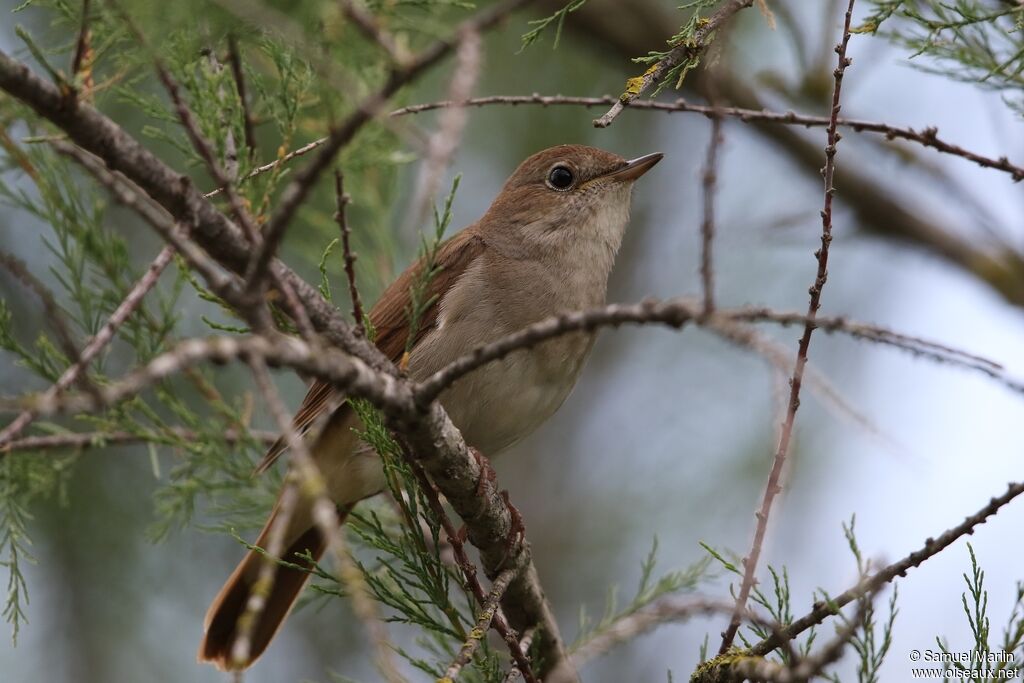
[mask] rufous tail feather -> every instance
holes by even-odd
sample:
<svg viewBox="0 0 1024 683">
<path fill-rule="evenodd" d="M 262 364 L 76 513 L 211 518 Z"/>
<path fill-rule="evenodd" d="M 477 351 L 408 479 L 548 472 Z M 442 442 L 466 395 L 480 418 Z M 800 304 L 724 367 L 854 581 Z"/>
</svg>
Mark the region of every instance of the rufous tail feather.
<svg viewBox="0 0 1024 683">
<path fill-rule="evenodd" d="M 283 559 L 302 568 L 277 566 L 273 586 L 262 610 L 250 631 L 249 655 L 246 661 L 233 661 L 232 651 L 240 630 L 239 625 L 259 575 L 260 567 L 266 556 L 254 550 L 250 551 L 235 569 L 210 606 L 204 622 L 204 636 L 199 648 L 198 661 L 211 663 L 221 670 L 243 670 L 249 667 L 266 649 L 289 613 L 309 577 L 310 562 L 298 556 L 308 551 L 313 560 L 319 560 L 327 545 L 317 527 L 311 527 L 299 534 L 282 555 Z M 254 545 L 263 548 L 276 512 L 271 516 Z M 342 522 L 349 511 L 347 507 L 338 509 Z"/>
</svg>

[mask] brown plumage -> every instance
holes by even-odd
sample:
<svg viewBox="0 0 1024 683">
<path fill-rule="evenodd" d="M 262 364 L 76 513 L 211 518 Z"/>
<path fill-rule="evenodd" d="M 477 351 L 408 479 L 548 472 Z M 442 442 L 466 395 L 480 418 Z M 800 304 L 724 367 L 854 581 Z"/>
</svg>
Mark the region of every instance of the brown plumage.
<svg viewBox="0 0 1024 683">
<path fill-rule="evenodd" d="M 415 338 L 408 345 L 410 289 L 423 265 L 413 264 L 386 290 L 370 314 L 378 348 L 394 362 L 407 361 L 410 378 L 420 381 L 476 346 L 499 338 L 547 316 L 603 303 L 609 274 L 625 228 L 632 182 L 662 158 L 655 154 L 629 162 L 616 155 L 589 147 L 565 145 L 542 151 L 521 163 L 483 218 L 444 243 L 436 256 L 437 274 L 430 280 L 426 294 L 429 305 L 420 319 Z M 439 397 L 468 443 L 492 457 L 530 432 L 559 407 L 573 386 L 592 343 L 592 337 L 578 332 L 511 355 L 462 377 Z M 355 503 L 384 489 L 381 461 L 356 437 L 357 419 L 332 386 L 315 380 L 294 418 L 295 429 L 305 434 L 327 410 L 333 410 L 311 444 L 311 452 L 343 517 Z M 198 658 L 224 669 L 245 669 L 266 649 L 296 600 L 309 574 L 304 570 L 278 567 L 275 583 L 253 631 L 248 662 L 231 662 L 231 650 L 263 556 L 251 550 L 231 575 L 209 608 Z M 308 550 L 315 559 L 323 554 L 325 543 L 313 525 L 310 502 L 303 500 L 293 512 L 286 534 L 286 561 L 298 562 L 296 555 Z M 257 468 L 260 472 L 271 466 L 285 449 L 281 441 L 273 445 Z M 254 545 L 263 547 L 277 506 Z"/>
<path fill-rule="evenodd" d="M 228 579 L 208 610 L 204 636 L 197 659 L 212 663 L 222 670 L 232 670 L 231 651 L 237 632 L 237 626 L 258 576 L 262 555 L 251 550 Z M 310 527 L 300 532 L 281 557 L 304 567 L 307 571 L 284 567 L 278 567 L 273 588 L 251 636 L 250 662 L 259 657 L 269 644 L 286 617 L 308 578 L 309 565 L 297 557 L 307 551 L 317 560 L 322 556 L 326 546 L 316 527 Z M 410 289 L 423 265 L 416 263 L 405 271 L 385 292 L 370 313 L 378 348 L 394 362 L 399 362 L 405 350 L 409 329 L 407 320 Z M 439 272 L 428 284 L 425 300 L 432 302 L 422 316 L 417 334 L 417 340 L 435 327 L 438 305 L 444 292 L 482 250 L 483 242 L 468 228 L 445 242 L 440 248 L 436 260 Z M 304 434 L 328 406 L 338 398 L 332 385 L 315 379 L 293 419 L 294 428 Z M 283 438 L 274 443 L 256 468 L 260 474 L 270 467 L 286 448 Z M 349 430 L 355 425 L 354 415 L 348 405 L 341 405 L 331 417 L 331 422 L 342 425 Z M 276 514 L 276 508 L 253 545 L 263 548 Z M 339 509 L 343 519 L 348 510 Z"/>
</svg>

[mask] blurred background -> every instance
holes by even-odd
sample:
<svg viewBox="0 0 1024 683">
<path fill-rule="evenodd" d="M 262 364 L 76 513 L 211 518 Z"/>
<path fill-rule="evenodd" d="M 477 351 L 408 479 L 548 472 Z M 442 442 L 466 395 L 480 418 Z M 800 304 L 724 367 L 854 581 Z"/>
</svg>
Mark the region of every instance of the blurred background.
<svg viewBox="0 0 1024 683">
<path fill-rule="evenodd" d="M 500 482 L 522 512 L 539 572 L 567 639 L 575 638 L 580 607 L 599 615 L 611 586 L 629 596 L 655 536 L 661 571 L 689 565 L 705 556 L 700 540 L 724 552 L 746 553 L 778 433 L 784 384 L 764 358 L 701 331 L 630 327 L 602 333 L 576 391 L 550 422 L 495 463 Z M 805 389 L 783 493 L 775 505 L 762 564 L 787 568 L 797 617 L 810 609 L 815 589 L 838 594 L 858 579 L 841 527 L 853 515 L 864 555 L 882 562 L 897 560 L 975 511 L 1024 473 L 1024 398 L 979 375 L 922 360 L 893 349 L 817 332 L 811 342 L 811 361 L 843 406 L 810 385 Z M 62 495 L 33 504 L 29 529 L 37 563 L 25 569 L 31 599 L 17 647 L 0 637 L 0 680 L 17 682 L 220 681 L 224 675 L 193 663 L 204 610 L 241 553 L 229 535 L 202 533 L 203 516 L 155 544 L 146 539 L 154 518 L 154 493 L 163 485 L 144 446 L 90 449 L 77 459 Z M 1024 377 L 1024 278 L 1012 281 L 973 267 L 975 252 L 1012 262 L 1024 247 L 1024 190 L 1007 175 L 921 148 L 847 131 L 839 147 L 835 228 L 823 310 L 933 339 L 1000 361 L 1014 377 Z M 662 150 L 667 157 L 636 187 L 632 220 L 610 285 L 610 302 L 699 293 L 701 175 L 711 126 L 703 116 L 628 110 L 604 131 L 590 125 L 604 108 L 498 106 L 474 109 L 449 174 L 462 173 L 453 228 L 479 218 L 519 160 L 548 145 L 571 142 L 595 145 L 631 157 Z M 720 167 L 714 264 L 719 305 L 805 310 L 820 233 L 824 130 L 754 126 L 726 119 Z M 594 0 L 568 18 L 558 50 L 547 40 L 518 53 L 527 20 L 548 14 L 562 3 L 538 3 L 486 36 L 478 95 L 531 94 L 614 95 L 639 68 L 628 60 L 659 48 L 680 20 L 674 2 Z M 826 115 L 842 12 L 838 2 L 770 1 L 779 23 L 773 31 L 755 8 L 741 14 L 681 94 L 696 101 L 711 82 L 723 102 Z M 943 137 L 982 154 L 1024 162 L 1024 125 L 1002 94 L 913 68 L 906 51 L 881 38 L 853 36 L 842 115 L 913 127 L 938 126 Z M 375 681 L 362 630 L 344 600 L 297 612 L 245 681 L 329 681 L 334 674 Z M 962 540 L 900 581 L 894 642 L 881 680 L 909 680 L 908 652 L 945 637 L 954 651 L 973 645 L 960 597 L 970 557 Z M 418 239 L 405 216 L 419 166 L 397 163 L 395 179 L 373 199 L 354 191 L 353 224 L 362 255 L 360 274 L 368 300 L 415 255 Z M 720 617 L 660 628 L 585 667 L 583 679 L 595 683 L 689 677 L 706 634 L 715 650 L 727 619 Z M 1002 628 L 1024 574 L 1020 538 L 1024 508 L 1017 500 L 970 538 L 985 573 L 993 630 Z M 286 244 L 285 259 L 316 282 L 317 259 L 332 233 L 326 189 L 318 213 L 295 225 Z M 43 273 L 52 263 L 35 241 L 45 224 L 25 212 L 6 210 L 0 217 L 0 245 Z M 4 0 L 0 48 L 25 56 L 13 24 L 24 24 L 59 45 L 73 37 L 47 28 L 48 13 L 31 7 L 17 16 Z M 133 216 L 112 211 L 107 224 L 125 236 L 140 267 L 159 245 Z M 450 59 L 402 95 L 405 103 L 444 99 L 452 69 Z M 13 362 L 0 363 L 4 394 L 45 386 Z M 197 318 L 209 308 L 193 297 L 181 299 L 179 335 L 207 333 Z M 43 312 L 6 276 L 0 292 L 23 317 Z M 142 114 L 121 102 L 105 107 L 131 128 L 143 126 Z M 764 327 L 793 355 L 799 330 Z M 298 379 L 277 373 L 292 406 L 305 389 Z M 703 595 L 727 599 L 729 578 L 703 585 Z M 408 123 L 433 131 L 436 112 Z M 32 192 L 31 185 L 7 173 L 1 180 Z M 849 658 L 837 667 L 844 680 L 854 679 Z M 335 288 L 344 291 L 341 269 L 333 270 Z M 34 330 L 41 322 L 27 317 L 17 323 Z M 413 631 L 395 627 L 399 642 Z M 359 212 L 374 201 L 384 210 Z"/>
</svg>

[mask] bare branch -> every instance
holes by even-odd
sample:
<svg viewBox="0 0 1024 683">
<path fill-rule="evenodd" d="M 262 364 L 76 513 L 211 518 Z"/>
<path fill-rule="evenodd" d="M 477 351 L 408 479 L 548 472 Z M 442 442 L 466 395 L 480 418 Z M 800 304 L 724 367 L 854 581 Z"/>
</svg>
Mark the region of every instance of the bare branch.
<svg viewBox="0 0 1024 683">
<path fill-rule="evenodd" d="M 805 683 L 818 676 L 831 664 L 839 660 L 863 623 L 874 594 L 873 592 L 862 598 L 856 614 L 839 628 L 835 636 L 816 653 L 803 659 L 794 659 L 784 664 L 779 663 L 755 656 L 741 656 L 727 666 L 733 676 L 742 680 L 760 681 L 766 683 Z M 700 683 L 708 678 L 696 675 L 694 683 Z M 715 669 L 705 669 L 705 675 L 710 671 Z"/>
<path fill-rule="evenodd" d="M 615 304 L 549 317 L 489 344 L 483 345 L 457 359 L 422 382 L 416 390 L 417 402 L 428 403 L 461 377 L 488 363 L 522 349 L 529 348 L 555 337 L 578 331 L 594 331 L 603 327 L 616 327 L 623 324 L 644 324 L 657 323 L 676 328 L 691 323 L 714 330 L 720 326 L 740 322 L 770 323 L 783 325 L 800 324 L 831 333 L 839 333 L 863 340 L 887 345 L 933 360 L 980 372 L 1018 393 L 1024 393 L 1024 382 L 1007 376 L 1000 364 L 985 358 L 929 340 L 896 332 L 883 327 L 849 321 L 845 318 L 783 312 L 758 307 L 717 310 L 709 313 L 694 298 L 681 297 L 662 301 L 650 299 L 631 305 Z"/>
<path fill-rule="evenodd" d="M 709 141 L 702 184 L 703 188 L 703 219 L 701 225 L 701 248 L 700 271 L 702 286 L 704 310 L 709 313 L 714 310 L 713 244 L 715 227 L 715 216 L 714 212 L 718 158 L 719 150 L 723 142 L 721 117 L 715 115 L 712 119 L 711 137 Z"/>
<path fill-rule="evenodd" d="M 239 180 L 240 183 L 267 172 L 298 157 L 305 155 L 323 145 L 328 140 L 327 136 L 313 141 L 287 154 L 279 159 L 256 168 Z M 221 193 L 225 190 L 225 186 L 220 186 L 204 194 L 204 197 L 211 198 Z"/>
<path fill-rule="evenodd" d="M 206 362 L 222 363 L 258 356 L 276 364 L 284 365 L 333 382 L 341 390 L 351 396 L 366 398 L 382 409 L 386 415 L 398 412 L 413 413 L 412 393 L 403 384 L 389 375 L 373 370 L 362 361 L 333 348 L 318 349 L 299 339 L 270 331 L 258 336 L 215 337 L 186 340 L 119 380 L 99 388 L 96 394 L 77 394 L 52 397 L 46 394 L 19 399 L 12 405 L 23 406 L 40 416 L 91 411 L 110 406 L 137 395 L 157 382 L 166 379 L 187 368 Z M 0 407 L 11 407 L 12 400 L 0 401 Z"/>
<path fill-rule="evenodd" d="M 359 334 L 365 334 L 364 325 L 364 314 L 359 291 L 357 286 L 354 266 L 357 258 L 351 247 L 350 238 L 351 230 L 347 221 L 346 208 L 351 199 L 344 191 L 343 176 L 340 170 L 335 169 L 335 180 L 336 208 L 335 219 L 339 226 L 343 249 L 344 266 L 351 300 L 353 307 L 352 314 L 355 326 Z"/>
<path fill-rule="evenodd" d="M 929 147 L 941 153 L 962 157 L 980 166 L 1008 173 L 1015 181 L 1024 180 L 1024 166 L 1012 163 L 1007 157 L 992 158 L 971 151 L 940 138 L 936 127 L 928 127 L 919 131 L 910 127 L 899 127 L 880 122 L 840 117 L 836 120 L 838 125 L 858 133 L 877 133 L 889 139 L 902 139 Z M 745 123 L 765 123 L 808 127 L 828 127 L 831 117 L 736 107 L 710 106 L 690 103 L 681 97 L 673 101 L 634 100 L 629 108 L 644 111 L 687 113 L 698 113 L 712 119 L 720 117 L 735 118 Z M 445 100 L 407 106 L 391 111 L 389 117 L 398 117 L 453 107 L 475 107 L 503 105 L 571 106 L 594 107 L 615 104 L 616 98 L 609 95 L 598 97 L 545 96 L 536 94 L 520 96 L 492 96 L 455 100 Z M 245 181 L 289 162 L 322 146 L 329 139 L 325 137 L 313 141 L 279 159 L 256 168 L 240 180 Z M 216 188 L 205 196 L 212 197 L 222 192 L 224 188 Z"/>
<path fill-rule="evenodd" d="M 743 561 L 743 578 L 736 596 L 736 610 L 723 635 L 719 654 L 724 654 L 731 646 L 741 622 L 741 615 L 755 582 L 757 568 L 773 503 L 781 489 L 780 480 L 787 456 L 800 400 L 799 396 L 811 338 L 815 326 L 813 322 L 819 310 L 821 293 L 826 282 L 829 248 L 832 238 L 832 209 L 836 146 L 840 138 L 837 130 L 843 77 L 850 60 L 846 57 L 854 0 L 849 0 L 846 13 L 841 41 L 836 47 L 838 65 L 834 72 L 835 83 L 833 92 L 830 123 L 827 130 L 828 141 L 825 149 L 826 161 L 824 169 L 824 207 L 822 213 L 821 248 L 814 253 L 817 258 L 817 272 L 811 288 L 807 322 L 800 340 L 790 387 L 786 416 L 781 429 L 779 441 L 760 508 L 756 515 L 756 527 L 750 551 Z"/>
<path fill-rule="evenodd" d="M 60 450 L 69 449 L 78 451 L 87 449 L 112 446 L 131 445 L 142 443 L 165 444 L 172 445 L 176 441 L 188 441 L 198 439 L 200 434 L 192 430 L 181 428 L 168 428 L 153 432 L 73 432 L 50 435 L 27 437 L 10 441 L 0 447 L 0 453 L 27 451 Z M 278 433 L 259 430 L 247 430 L 244 434 L 230 428 L 221 435 L 225 442 L 232 444 L 251 438 L 268 445 L 272 444 L 280 437 Z"/>
<path fill-rule="evenodd" d="M 536 633 L 536 628 L 529 628 L 524 634 L 518 643 L 519 647 L 523 652 L 527 652 L 530 648 Z M 523 680 L 524 676 L 520 668 L 512 668 L 506 675 L 502 683 L 515 683 L 516 681 Z"/>
<path fill-rule="evenodd" d="M 941 153 L 962 157 L 980 166 L 1008 173 L 1016 182 L 1024 179 L 1024 166 L 1010 162 L 1006 156 L 994 158 L 981 155 L 938 137 L 938 128 L 931 126 L 919 130 L 909 127 L 899 127 L 880 122 L 840 117 L 836 119 L 839 126 L 860 133 L 877 133 L 889 139 L 902 139 L 929 147 Z M 828 126 L 832 117 L 736 107 L 711 106 L 690 103 L 681 97 L 673 101 L 635 100 L 630 105 L 631 109 L 647 111 L 701 114 L 711 119 L 722 117 L 735 118 L 745 123 L 764 123 L 802 126 L 807 128 Z M 497 105 L 581 106 L 590 107 L 612 105 L 617 100 L 612 96 L 593 97 L 547 96 L 534 94 L 525 96 L 495 96 L 474 98 L 459 102 L 448 100 L 412 105 L 392 111 L 390 116 L 404 116 L 453 106 L 474 107 Z"/>
<path fill-rule="evenodd" d="M 228 34 L 228 59 L 236 86 L 237 95 L 241 105 L 243 120 L 243 126 L 246 146 L 248 150 L 250 160 L 254 159 L 257 151 L 257 143 L 255 135 L 255 126 L 251 110 L 249 105 L 244 71 L 237 39 L 234 34 Z"/>
<path fill-rule="evenodd" d="M 630 642 L 658 627 L 668 623 L 681 622 L 697 617 L 721 614 L 731 614 L 734 609 L 734 603 L 696 598 L 681 598 L 674 596 L 666 596 L 616 621 L 608 628 L 574 646 L 572 653 L 573 660 L 579 666 L 608 652 L 621 644 Z M 748 609 L 743 616 L 749 621 L 781 635 L 781 628 L 779 624 Z"/>
<path fill-rule="evenodd" d="M 650 299 L 634 305 L 613 304 L 603 307 L 553 316 L 533 324 L 492 343 L 478 347 L 437 372 L 420 384 L 416 392 L 417 401 L 422 405 L 430 404 L 445 389 L 461 377 L 489 362 L 506 356 L 514 351 L 535 346 L 543 341 L 575 331 L 592 331 L 600 327 L 621 325 L 627 323 L 645 323 L 658 322 L 677 328 L 694 319 L 700 309 L 689 300 L 675 299 L 661 303 Z"/>
<path fill-rule="evenodd" d="M 716 316 L 702 322 L 702 327 L 732 344 L 751 351 L 765 359 L 775 369 L 774 378 L 776 403 L 783 408 L 777 424 L 782 425 L 785 408 L 783 386 L 792 373 L 794 359 L 787 344 L 747 324 L 736 321 L 726 321 Z M 877 438 L 892 450 L 906 450 L 905 446 L 889 435 L 872 419 L 847 400 L 826 374 L 809 362 L 805 370 L 805 390 L 810 390 L 826 409 L 852 424 L 867 434 Z"/>
</svg>

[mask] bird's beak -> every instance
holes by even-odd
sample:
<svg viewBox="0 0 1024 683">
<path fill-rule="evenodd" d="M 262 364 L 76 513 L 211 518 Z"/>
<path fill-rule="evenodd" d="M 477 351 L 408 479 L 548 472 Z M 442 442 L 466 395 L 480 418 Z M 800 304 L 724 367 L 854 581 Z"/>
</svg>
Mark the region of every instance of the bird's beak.
<svg viewBox="0 0 1024 683">
<path fill-rule="evenodd" d="M 612 179 L 619 181 L 634 181 L 643 175 L 663 158 L 663 153 L 652 153 L 626 162 L 626 164 L 618 169 L 604 175 L 605 178 Z"/>
</svg>

